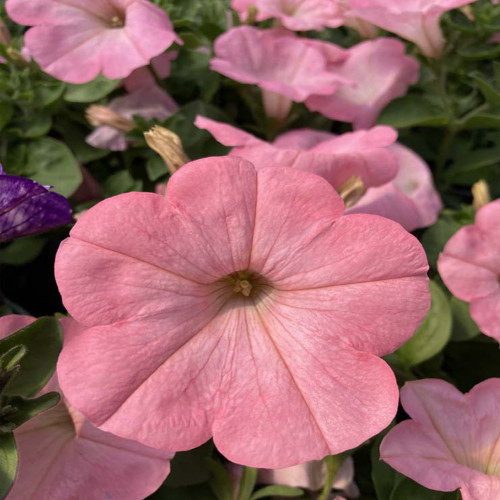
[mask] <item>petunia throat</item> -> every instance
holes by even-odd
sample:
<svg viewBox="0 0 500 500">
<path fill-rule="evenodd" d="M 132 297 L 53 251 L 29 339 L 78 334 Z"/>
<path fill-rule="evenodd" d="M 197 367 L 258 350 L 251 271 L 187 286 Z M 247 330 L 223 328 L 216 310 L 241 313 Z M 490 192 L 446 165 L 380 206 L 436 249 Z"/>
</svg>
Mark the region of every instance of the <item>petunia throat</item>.
<svg viewBox="0 0 500 500">
<path fill-rule="evenodd" d="M 124 27 L 124 19 L 121 17 L 117 15 L 116 15 L 112 17 L 110 21 L 110 24 L 112 28 L 120 28 Z"/>
<path fill-rule="evenodd" d="M 232 294 L 254 299 L 261 295 L 265 290 L 269 291 L 271 287 L 270 283 L 262 276 L 258 273 L 247 270 L 243 270 L 241 271 L 233 272 L 221 281 L 229 284 L 231 288 Z"/>
</svg>

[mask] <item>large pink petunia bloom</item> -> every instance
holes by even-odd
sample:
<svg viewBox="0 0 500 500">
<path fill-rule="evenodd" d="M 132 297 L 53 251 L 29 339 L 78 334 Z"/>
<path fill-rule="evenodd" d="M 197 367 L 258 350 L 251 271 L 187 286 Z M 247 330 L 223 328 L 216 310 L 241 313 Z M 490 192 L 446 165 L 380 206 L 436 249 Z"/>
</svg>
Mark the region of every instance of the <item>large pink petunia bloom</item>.
<svg viewBox="0 0 500 500">
<path fill-rule="evenodd" d="M 311 172 L 323 177 L 337 189 L 354 176 L 360 177 L 366 186 L 380 186 L 390 181 L 395 177 L 398 167 L 396 155 L 388 149 L 398 138 L 395 130 L 385 126 L 376 127 L 370 130 L 344 134 L 340 136 L 325 132 L 308 129 L 295 130 L 281 135 L 272 143 L 265 142 L 243 131 L 229 125 L 198 116 L 194 124 L 200 128 L 208 130 L 218 141 L 227 146 L 234 146 L 229 155 L 244 158 L 253 163 L 258 170 L 269 166 L 282 167 L 292 167 Z"/>
<path fill-rule="evenodd" d="M 154 87 L 158 85 L 149 67 L 142 67 L 133 71 L 124 81 L 124 85 L 127 91 L 132 92 L 147 87 Z M 178 53 L 177 51 L 168 51 L 152 59 L 150 65 L 158 77 L 158 78 L 163 79 L 167 78 L 171 72 L 171 62 L 177 57 Z"/>
<path fill-rule="evenodd" d="M 348 80 L 356 81 L 355 85 L 347 85 L 343 86 L 330 95 L 315 95 L 306 99 L 306 106 L 313 111 L 317 111 L 330 118 L 353 123 L 354 129 L 364 129 L 372 127 L 376 122 L 378 115 L 387 104 L 396 98 L 405 95 L 409 85 L 416 83 L 419 78 L 419 63 L 414 59 L 406 55 L 404 44 L 398 40 L 386 38 L 381 38 L 363 42 L 349 49 L 349 55 L 347 59 L 330 66 L 331 71 Z"/>
<path fill-rule="evenodd" d="M 214 49 L 216 57 L 211 60 L 212 69 L 234 80 L 244 83 L 257 85 L 262 89 L 264 107 L 267 115 L 281 119 L 288 115 L 293 102 L 303 102 L 312 94 L 327 95 L 332 94 L 340 86 L 353 83 L 328 69 L 333 59 L 340 61 L 347 57 L 347 52 L 339 47 L 322 42 L 315 43 L 303 38 L 296 37 L 284 30 L 277 29 L 261 30 L 247 26 L 242 26 L 232 29 L 218 38 L 215 42 Z M 324 46 L 330 46 L 328 54 Z"/>
<path fill-rule="evenodd" d="M 401 392 L 401 401 L 404 408 L 411 418 L 397 425 L 390 431 L 381 444 L 380 453 L 381 458 L 397 470 L 430 489 L 441 491 L 453 491 L 460 488 L 463 500 L 498 500 L 500 496 L 500 449 L 497 444 L 500 433 L 500 379 L 489 379 L 477 385 L 468 393 L 464 395 L 449 383 L 436 379 L 428 379 L 406 383 Z"/>
<path fill-rule="evenodd" d="M 71 499 L 100 500 L 104 499 L 141 500 L 158 489 L 169 473 L 172 454 L 144 446 L 97 429 L 64 399 L 58 406 L 39 415 L 22 426 L 15 431 L 20 463 L 17 478 L 8 496 L 8 500 L 25 500 L 29 498 L 44 500 L 64 500 Z M 34 322 L 34 317 L 10 315 L 0 318 L 0 339 Z M 82 327 L 69 317 L 62 320 L 65 335 L 72 336 Z M 55 376 L 41 393 L 60 390 Z"/>
<path fill-rule="evenodd" d="M 178 107 L 171 97 L 162 89 L 155 85 L 151 86 L 146 85 L 130 93 L 112 100 L 108 106 L 111 111 L 128 120 L 132 120 L 136 115 L 146 119 L 151 119 L 164 120 L 177 111 Z M 108 149 L 114 151 L 123 151 L 128 148 L 128 144 L 124 131 L 109 125 L 100 125 L 86 138 L 86 142 L 96 148 L 103 149 Z"/>
<path fill-rule="evenodd" d="M 403 38 L 414 42 L 426 56 L 437 59 L 441 56 L 444 45 L 444 40 L 440 25 L 440 17 L 445 12 L 476 1 L 475 0 L 354 0 L 349 0 L 349 10 L 348 15 L 368 22 L 399 35 Z"/>
<path fill-rule="evenodd" d="M 58 366 L 61 385 L 70 401 L 101 429 L 170 451 L 194 448 L 213 436 L 217 448 L 233 462 L 257 467 L 282 468 L 353 448 L 388 425 L 397 409 L 398 391 L 392 371 L 378 356 L 391 352 L 412 336 L 429 307 L 426 258 L 420 243 L 395 222 L 370 215 L 343 216 L 343 202 L 329 184 L 318 176 L 292 168 L 256 169 L 242 158 L 207 158 L 186 165 L 170 178 L 165 197 L 150 193 L 129 193 L 105 200 L 86 212 L 59 249 L 55 275 L 66 306 L 75 318 L 90 328 L 66 342 Z"/>
<path fill-rule="evenodd" d="M 86 0 L 7 0 L 6 7 L 9 15 L 16 23 L 33 26 L 25 35 L 25 43 L 33 58 L 45 72 L 61 80 L 72 83 L 84 83 L 92 80 L 102 73 L 105 77 L 113 79 L 127 77 L 135 69 L 148 64 L 152 58 L 162 53 L 175 41 L 181 43 L 174 31 L 171 23 L 165 11 L 147 0 L 96 0 L 90 3 Z"/>
<path fill-rule="evenodd" d="M 498 250 L 500 246 L 500 199 L 483 206 L 477 213 L 475 223 L 461 229 L 449 240 L 439 258 L 438 263 L 439 272 L 444 282 L 449 289 L 457 298 L 470 303 L 470 314 L 482 332 L 500 342 L 500 254 Z"/>
<path fill-rule="evenodd" d="M 256 20 L 261 21 L 272 18 L 278 19 L 285 28 L 295 31 L 318 30 L 322 30 L 326 27 L 337 27 L 343 24 L 343 20 L 339 6 L 331 0 L 243 0 L 233 0 L 232 5 L 233 9 L 237 11 L 242 20 L 246 20 L 251 7 L 256 8 Z"/>
<path fill-rule="evenodd" d="M 370 213 L 383 216 L 400 223 L 403 227 L 409 231 L 430 226 L 435 223 L 442 209 L 442 202 L 433 182 L 432 174 L 427 164 L 416 154 L 411 150 L 400 144 L 395 144 L 389 148 L 398 160 L 398 173 L 392 181 L 384 186 L 371 188 L 367 192 L 354 206 L 348 209 L 346 213 Z"/>
</svg>

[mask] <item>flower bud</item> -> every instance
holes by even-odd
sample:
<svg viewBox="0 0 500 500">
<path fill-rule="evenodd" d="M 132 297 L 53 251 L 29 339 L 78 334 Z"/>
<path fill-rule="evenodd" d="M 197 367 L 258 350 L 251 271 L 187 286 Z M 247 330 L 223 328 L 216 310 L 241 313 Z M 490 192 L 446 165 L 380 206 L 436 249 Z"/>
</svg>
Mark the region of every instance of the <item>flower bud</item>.
<svg viewBox="0 0 500 500">
<path fill-rule="evenodd" d="M 182 142 L 178 135 L 169 130 L 159 126 L 154 126 L 152 129 L 144 134 L 148 146 L 161 156 L 166 164 L 171 175 L 184 165 L 190 161 L 183 149 Z"/>
<path fill-rule="evenodd" d="M 366 188 L 361 178 L 356 176 L 353 176 L 347 181 L 339 187 L 338 192 L 342 198 L 346 209 L 351 207 L 355 205 L 361 198 L 366 192 Z"/>
<path fill-rule="evenodd" d="M 471 189 L 473 197 L 473 206 L 475 211 L 477 211 L 484 206 L 491 202 L 491 197 L 488 185 L 482 178 L 481 180 L 477 182 L 473 185 Z"/>
<path fill-rule="evenodd" d="M 86 118 L 89 123 L 95 127 L 104 126 L 108 126 L 123 132 L 129 132 L 135 128 L 135 125 L 133 121 L 117 113 L 108 107 L 99 105 L 92 105 L 86 109 Z"/>
</svg>

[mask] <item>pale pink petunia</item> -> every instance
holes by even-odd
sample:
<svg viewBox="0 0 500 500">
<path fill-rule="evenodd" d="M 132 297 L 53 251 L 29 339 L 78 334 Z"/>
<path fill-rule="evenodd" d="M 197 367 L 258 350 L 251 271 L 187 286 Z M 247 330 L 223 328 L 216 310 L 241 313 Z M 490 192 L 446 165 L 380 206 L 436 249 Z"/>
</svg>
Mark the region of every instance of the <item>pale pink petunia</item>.
<svg viewBox="0 0 500 500">
<path fill-rule="evenodd" d="M 139 89 L 147 87 L 153 87 L 157 85 L 155 77 L 148 66 L 135 69 L 124 81 L 124 86 L 129 93 Z M 177 57 L 178 53 L 177 51 L 168 51 L 152 59 L 150 65 L 158 78 L 163 79 L 167 78 L 171 72 L 171 62 Z"/>
<path fill-rule="evenodd" d="M 361 19 L 355 17 L 349 14 L 351 0 L 333 0 L 339 8 L 341 15 L 343 19 L 343 24 L 350 27 L 354 29 L 359 33 L 361 37 L 366 38 L 377 38 L 379 29 L 374 25 Z"/>
<path fill-rule="evenodd" d="M 472 3 L 478 0 L 353 0 L 349 0 L 349 10 L 348 15 L 365 21 L 397 34 L 403 38 L 414 42 L 426 56 L 433 58 L 439 58 L 443 52 L 444 40 L 440 25 L 440 18 L 444 12 Z"/>
<path fill-rule="evenodd" d="M 227 146 L 234 146 L 229 155 L 244 158 L 252 162 L 257 169 L 266 168 L 270 166 L 283 167 L 293 167 L 320 175 L 337 188 L 354 176 L 360 177 L 366 186 L 380 186 L 392 180 L 397 173 L 398 163 L 396 156 L 389 148 L 397 139 L 397 132 L 389 127 L 376 127 L 370 130 L 344 134 L 340 136 L 325 132 L 308 129 L 300 129 L 282 134 L 272 143 L 265 142 L 248 133 L 226 124 L 217 122 L 204 117 L 198 116 L 194 124 L 211 132 L 218 141 Z"/>
<path fill-rule="evenodd" d="M 279 29 L 261 30 L 248 26 L 241 26 L 232 29 L 218 38 L 214 44 L 215 57 L 210 61 L 212 69 L 234 80 L 244 83 L 257 85 L 263 90 L 263 101 L 265 110 L 268 115 L 282 119 L 288 115 L 293 101 L 302 102 L 313 94 L 328 95 L 334 92 L 340 86 L 353 83 L 343 77 L 329 70 L 334 49 L 337 60 L 344 60 L 348 52 L 332 44 L 328 44 L 333 48 L 327 56 L 324 49 L 305 39 L 294 36 L 290 33 Z"/>
<path fill-rule="evenodd" d="M 58 406 L 39 415 L 16 430 L 15 434 L 19 455 L 19 471 L 14 485 L 7 500 L 25 500 L 31 498 L 42 500 L 62 500 L 73 499 L 98 500 L 106 499 L 127 500 L 141 500 L 158 489 L 169 473 L 172 454 L 144 446 L 97 429 L 64 399 Z M 0 318 L 0 339 L 34 322 L 34 317 L 10 315 Z M 66 335 L 71 337 L 82 327 L 70 318 L 63 318 L 62 322 Z M 41 393 L 60 390 L 55 376 Z"/>
<path fill-rule="evenodd" d="M 428 165 L 416 154 L 411 150 L 400 144 L 395 144 L 389 148 L 398 160 L 398 173 L 392 181 L 384 186 L 371 188 L 367 192 L 354 206 L 348 209 L 346 213 L 370 213 L 383 216 L 400 223 L 403 227 L 409 231 L 430 226 L 435 223 L 442 209 L 442 202 L 433 182 L 433 177 Z"/>
<path fill-rule="evenodd" d="M 322 30 L 326 27 L 338 27 L 343 23 L 340 8 L 333 0 L 233 0 L 232 5 L 233 9 L 237 11 L 242 20 L 247 20 L 250 7 L 256 9 L 256 20 L 261 21 L 273 18 L 279 20 L 285 28 L 295 31 Z"/>
<path fill-rule="evenodd" d="M 108 107 L 122 117 L 131 120 L 136 115 L 146 119 L 156 119 L 161 121 L 167 118 L 177 111 L 178 106 L 164 90 L 154 85 L 139 88 L 133 92 L 114 99 L 110 102 Z M 98 127 L 86 138 L 86 142 L 94 147 L 102 149 L 108 149 L 114 151 L 122 151 L 127 149 L 128 143 L 123 131 L 108 125 L 103 125 Z"/>
<path fill-rule="evenodd" d="M 25 35 L 25 43 L 33 58 L 45 72 L 61 80 L 72 83 L 83 83 L 93 80 L 101 73 L 108 78 L 114 79 L 128 77 L 133 70 L 148 64 L 152 58 L 161 54 L 175 41 L 181 43 L 174 31 L 171 23 L 165 11 L 147 0 L 96 0 L 90 3 L 86 0 L 7 0 L 6 8 L 9 15 L 16 23 L 33 26 Z"/>
<path fill-rule="evenodd" d="M 323 488 L 327 479 L 327 468 L 325 462 L 317 460 L 282 469 L 260 469 L 258 473 L 258 482 L 266 484 L 286 485 L 288 486 L 309 489 L 307 490 L 317 491 Z M 331 489 L 334 490 L 342 491 L 348 496 L 352 498 L 359 496 L 359 491 L 354 481 L 354 462 L 352 457 L 347 457 L 338 470 L 332 482 Z"/>
<path fill-rule="evenodd" d="M 434 379 L 407 382 L 401 391 L 401 401 L 404 408 L 411 418 L 397 425 L 385 437 L 380 448 L 380 457 L 395 469 L 428 488 L 440 491 L 453 491 L 460 488 L 463 500 L 498 500 L 500 496 L 500 448 L 498 444 L 500 433 L 500 379 L 489 379 L 477 385 L 467 394 L 463 394 L 452 385 L 442 380 Z"/>
<path fill-rule="evenodd" d="M 257 467 L 282 468 L 353 448 L 388 425 L 397 410 L 398 390 L 391 368 L 378 357 L 394 350 L 412 336 L 429 308 L 426 256 L 419 242 L 396 223 L 373 215 L 343 216 L 343 203 L 331 186 L 319 176 L 291 168 L 256 169 L 242 158 L 207 158 L 183 166 L 168 182 L 166 197 L 150 193 L 127 193 L 101 202 L 83 215 L 59 250 L 54 271 L 65 306 L 76 319 L 91 329 L 66 341 L 58 366 L 61 385 L 70 401 L 103 430 L 167 450 L 190 450 L 212 437 L 218 449 L 233 462 Z"/>
<path fill-rule="evenodd" d="M 449 289 L 457 298 L 470 303 L 470 314 L 482 332 L 500 342 L 500 233 L 500 199 L 483 206 L 476 214 L 475 224 L 467 226 L 461 229 L 449 240 L 439 258 L 438 263 L 439 272 L 444 282 Z"/>
<path fill-rule="evenodd" d="M 385 38 L 380 38 L 363 42 L 349 49 L 349 55 L 347 59 L 332 66 L 331 71 L 346 79 L 356 81 L 355 85 L 345 85 L 330 95 L 315 95 L 306 99 L 306 105 L 310 110 L 319 112 L 333 119 L 353 123 L 354 129 L 364 129 L 372 127 L 376 122 L 379 114 L 386 105 L 396 98 L 405 95 L 409 86 L 416 83 L 419 78 L 419 63 L 411 57 L 405 55 L 405 46 L 400 40 Z"/>
</svg>

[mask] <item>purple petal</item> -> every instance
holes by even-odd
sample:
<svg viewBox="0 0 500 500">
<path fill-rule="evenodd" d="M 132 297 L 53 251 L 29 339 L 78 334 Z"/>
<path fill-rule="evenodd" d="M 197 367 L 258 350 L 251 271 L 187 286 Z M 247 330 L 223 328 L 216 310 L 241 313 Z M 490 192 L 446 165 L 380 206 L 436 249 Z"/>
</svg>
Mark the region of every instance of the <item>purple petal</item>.
<svg viewBox="0 0 500 500">
<path fill-rule="evenodd" d="M 29 179 L 5 174 L 0 165 L 0 242 L 44 231 L 73 222 L 71 207 L 66 199 L 61 195 L 50 191 L 45 187 Z"/>
</svg>

